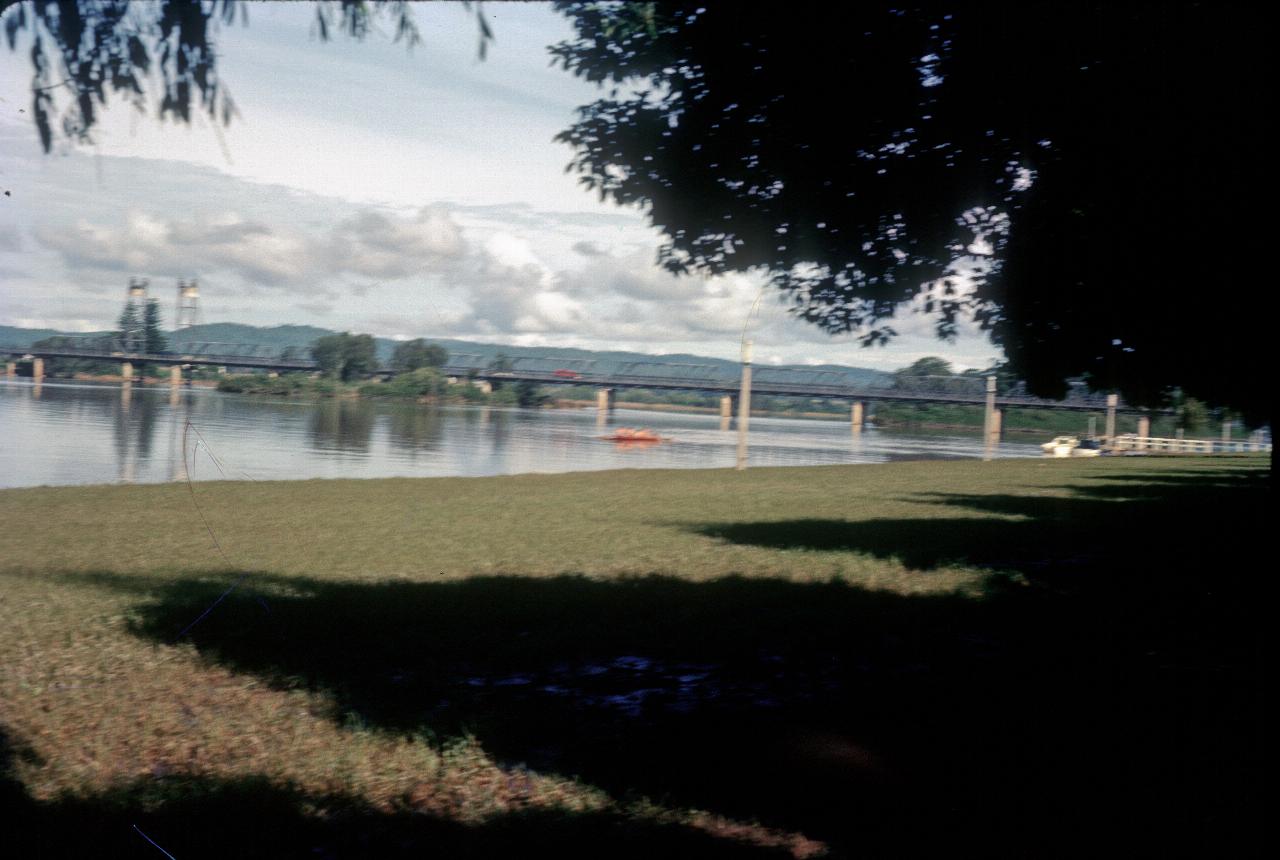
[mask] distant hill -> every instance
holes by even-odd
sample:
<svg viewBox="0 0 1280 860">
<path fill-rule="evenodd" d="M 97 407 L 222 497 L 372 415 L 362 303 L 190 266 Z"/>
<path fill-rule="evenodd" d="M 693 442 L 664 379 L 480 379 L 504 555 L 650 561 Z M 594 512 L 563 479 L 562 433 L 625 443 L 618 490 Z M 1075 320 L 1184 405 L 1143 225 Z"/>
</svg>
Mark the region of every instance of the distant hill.
<svg viewBox="0 0 1280 860">
<path fill-rule="evenodd" d="M 64 333 L 49 329 L 31 329 L 0 325 L 0 345 L 22 347 L 29 347 L 37 341 Z"/>
<path fill-rule="evenodd" d="M 593 369 L 607 373 L 625 369 L 626 364 L 649 362 L 672 364 L 699 365 L 698 369 L 688 368 L 690 375 L 735 379 L 740 371 L 736 361 L 688 354 L 653 355 L 626 351 L 595 351 L 576 348 L 528 347 L 441 338 L 427 338 L 447 349 L 452 359 L 483 367 L 500 354 L 513 358 L 540 359 L 553 357 L 578 363 L 593 362 Z M 306 349 L 317 339 L 337 332 L 312 326 L 287 325 L 263 327 L 234 323 L 207 323 L 168 333 L 171 348 L 178 349 L 184 344 L 209 343 L 240 344 L 280 351 L 289 348 Z M 795 370 L 824 374 L 824 378 L 836 383 L 875 387 L 892 385 L 893 377 L 890 372 L 837 365 L 756 365 L 756 377 L 762 381 L 777 370 Z M 68 333 L 45 329 L 26 329 L 0 325 L 0 345 L 26 347 L 44 338 Z M 379 360 L 388 361 L 398 341 L 386 338 L 375 338 Z"/>
</svg>

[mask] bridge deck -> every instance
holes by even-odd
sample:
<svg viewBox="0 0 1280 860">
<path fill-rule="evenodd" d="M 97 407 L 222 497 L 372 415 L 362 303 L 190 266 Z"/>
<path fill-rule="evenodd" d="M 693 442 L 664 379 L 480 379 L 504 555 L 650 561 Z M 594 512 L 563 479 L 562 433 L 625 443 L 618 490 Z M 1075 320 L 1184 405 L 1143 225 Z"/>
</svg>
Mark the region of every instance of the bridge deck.
<svg viewBox="0 0 1280 860">
<path fill-rule="evenodd" d="M 578 385 L 612 388 L 671 390 L 736 395 L 741 387 L 736 379 L 701 377 L 674 377 L 651 374 L 582 372 L 570 379 L 553 371 L 529 370 L 496 371 L 469 366 L 447 365 L 441 369 L 446 375 L 495 382 L 534 382 L 546 385 Z M 223 366 L 281 371 L 316 371 L 315 361 L 250 355 L 174 353 L 141 353 L 67 347 L 42 347 L 38 349 L 0 346 L 0 353 L 47 358 L 75 358 L 144 364 Z M 935 403 L 985 406 L 985 393 L 916 392 L 816 382 L 790 383 L 757 378 L 752 385 L 752 394 L 857 401 Z M 1021 396 L 996 396 L 996 406 L 1004 408 L 1012 407 L 1101 412 L 1106 410 L 1105 397 L 1072 399 L 1060 401 Z M 662 367 L 661 363 L 631 362 L 629 367 L 647 366 Z M 384 367 L 375 372 L 380 376 L 395 372 L 392 368 Z M 1136 411 L 1122 403 L 1116 408 L 1124 413 Z M 1165 414 L 1172 410 L 1156 410 Z"/>
</svg>

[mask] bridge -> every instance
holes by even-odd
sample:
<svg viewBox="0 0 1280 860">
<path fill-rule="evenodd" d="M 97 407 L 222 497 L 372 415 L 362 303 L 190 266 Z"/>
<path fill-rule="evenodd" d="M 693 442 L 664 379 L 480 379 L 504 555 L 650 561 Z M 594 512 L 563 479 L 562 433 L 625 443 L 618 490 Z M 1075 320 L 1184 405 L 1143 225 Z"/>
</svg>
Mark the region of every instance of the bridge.
<svg viewBox="0 0 1280 860">
<path fill-rule="evenodd" d="M 603 415 L 613 408 L 617 391 L 629 389 L 684 391 L 720 395 L 720 416 L 727 423 L 737 407 L 744 386 L 735 366 L 651 361 L 612 362 L 568 357 L 514 358 L 500 366 L 480 354 L 455 354 L 441 369 L 448 377 L 492 384 L 525 382 L 551 386 L 585 386 L 595 388 L 597 405 Z M 754 367 L 749 392 L 758 395 L 848 402 L 852 426 L 860 429 L 864 422 L 864 404 L 871 402 L 943 403 L 986 407 L 987 434 L 999 436 L 1002 411 L 1012 407 L 1106 413 L 1107 438 L 1113 436 L 1117 412 L 1140 412 L 1121 403 L 1116 395 L 1077 394 L 1060 401 L 1017 394 L 996 395 L 992 378 L 952 377 L 937 380 L 920 390 L 870 386 L 853 378 L 852 371 L 766 367 Z M 120 363 L 123 378 L 132 379 L 134 365 L 168 365 L 171 383 L 179 384 L 182 366 L 232 367 L 277 372 L 317 372 L 314 360 L 282 356 L 258 345 L 209 342 L 182 343 L 169 353 L 126 352 L 115 339 L 65 337 L 55 345 L 36 347 L 0 347 L 0 353 L 32 361 L 32 376 L 43 378 L 43 360 L 63 357 Z M 1145 436 L 1151 410 L 1141 411 L 1140 434 Z M 397 371 L 384 365 L 372 374 L 386 378 Z M 8 361 L 8 375 L 15 374 L 15 361 Z"/>
<path fill-rule="evenodd" d="M 53 346 L 31 347 L 0 346 L 0 354 L 33 359 L 70 358 L 119 363 L 123 365 L 148 364 L 238 367 L 279 371 L 313 371 L 317 369 L 315 362 L 309 359 L 283 358 L 264 347 L 247 344 L 231 344 L 212 342 L 181 344 L 181 349 L 163 353 L 129 352 L 114 343 L 98 345 L 62 344 Z"/>
</svg>

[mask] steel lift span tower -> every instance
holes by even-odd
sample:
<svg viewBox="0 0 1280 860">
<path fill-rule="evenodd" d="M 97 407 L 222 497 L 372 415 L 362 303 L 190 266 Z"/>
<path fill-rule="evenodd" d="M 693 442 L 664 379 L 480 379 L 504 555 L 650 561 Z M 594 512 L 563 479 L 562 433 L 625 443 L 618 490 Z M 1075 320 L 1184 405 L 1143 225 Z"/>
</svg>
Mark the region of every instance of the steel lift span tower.
<svg viewBox="0 0 1280 860">
<path fill-rule="evenodd" d="M 179 280 L 177 286 L 177 304 L 175 316 L 175 329 L 184 329 L 199 324 L 200 320 L 199 293 L 197 282 L 193 278 L 190 282 Z"/>
</svg>

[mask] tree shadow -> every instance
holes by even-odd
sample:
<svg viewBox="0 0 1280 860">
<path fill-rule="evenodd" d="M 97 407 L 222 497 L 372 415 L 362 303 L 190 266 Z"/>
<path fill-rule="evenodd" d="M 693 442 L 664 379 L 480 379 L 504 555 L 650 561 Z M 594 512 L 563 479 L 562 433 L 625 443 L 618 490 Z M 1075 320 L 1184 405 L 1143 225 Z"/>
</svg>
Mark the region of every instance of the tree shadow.
<svg viewBox="0 0 1280 860">
<path fill-rule="evenodd" d="M 329 696 L 335 723 L 438 737 L 472 734 L 498 761 L 584 779 L 620 797 L 639 795 L 826 838 L 851 833 L 855 822 L 896 817 L 892 798 L 919 793 L 893 760 L 898 739 L 884 732 L 897 718 L 880 706 L 850 713 L 854 699 L 902 700 L 902 686 L 959 671 L 952 662 L 982 655 L 992 645 L 953 621 L 959 598 L 910 600 L 833 583 L 806 585 L 735 577 L 702 584 L 663 576 L 603 581 L 581 576 L 498 576 L 437 583 L 404 582 L 364 584 L 256 574 L 246 582 L 256 595 L 233 593 L 188 634 L 203 657 L 264 678 L 281 690 L 305 685 Z M 164 583 L 99 572 L 63 577 L 133 592 L 143 598 L 132 610 L 132 632 L 167 644 L 222 593 L 233 574 L 211 575 Z"/>
<path fill-rule="evenodd" d="M 360 798 L 340 794 L 314 795 L 258 777 L 229 780 L 189 776 L 130 782 L 93 796 L 65 795 L 46 802 L 33 799 L 12 773 L 12 760 L 28 754 L 0 728 L 0 795 L 9 823 L 0 833 L 0 853 L 8 857 L 162 857 L 154 846 L 182 860 L 197 858 L 482 857 L 525 856 L 652 858 L 658 856 L 728 858 L 793 856 L 779 847 L 750 845 L 680 824 L 641 820 L 618 812 L 520 811 L 466 825 L 415 810 L 408 799 L 396 809 L 376 809 Z"/>
<path fill-rule="evenodd" d="M 844 851 L 898 856 L 942 849 L 1013 854 L 1037 833 L 1060 832 L 1067 841 L 1116 826 L 1149 828 L 1166 814 L 1174 797 L 1196 796 L 1206 805 L 1186 826 L 1217 814 L 1250 775 L 1238 741 L 1254 716 L 1237 674 L 1211 675 L 1184 689 L 1185 676 L 1155 676 L 1128 644 L 1116 642 L 1105 621 L 1086 621 L 1032 596 L 1007 595 L 980 602 L 956 597 L 899 597 L 845 586 L 742 579 L 694 583 L 666 577 L 602 582 L 583 577 L 488 577 L 448 583 L 357 584 L 258 576 L 254 585 L 271 609 L 234 594 L 189 635 L 203 657 L 286 688 L 304 685 L 330 696 L 335 722 L 445 737 L 469 732 L 500 762 L 584 779 L 620 797 L 641 795 L 806 834 Z M 226 577 L 164 585 L 134 609 L 133 631 L 166 643 L 220 593 Z M 1242 710 L 1225 714 L 1209 702 L 1240 701 Z M 1217 775 L 1212 797 L 1201 781 L 1211 765 Z M 1170 747 L 1184 751 L 1175 768 L 1165 756 Z"/>
<path fill-rule="evenodd" d="M 1236 536 L 1257 541 L 1270 508 L 1269 474 L 1262 469 L 1097 476 L 1104 481 L 1047 487 L 1043 493 L 988 494 L 916 493 L 908 500 L 963 510 L 979 516 L 858 520 L 804 519 L 699 523 L 685 525 L 690 531 L 729 543 L 785 550 L 849 552 L 896 560 L 911 571 L 927 571 L 948 565 L 969 565 L 1014 572 L 1059 586 L 1080 586 L 1097 579 L 1103 588 L 1113 589 L 1142 576 L 1140 569 L 1158 568 L 1170 575 L 1196 564 L 1218 566 L 1225 557 L 1247 558 Z M 1235 577 L 1235 569 L 1220 572 L 1220 576 Z"/>
</svg>

